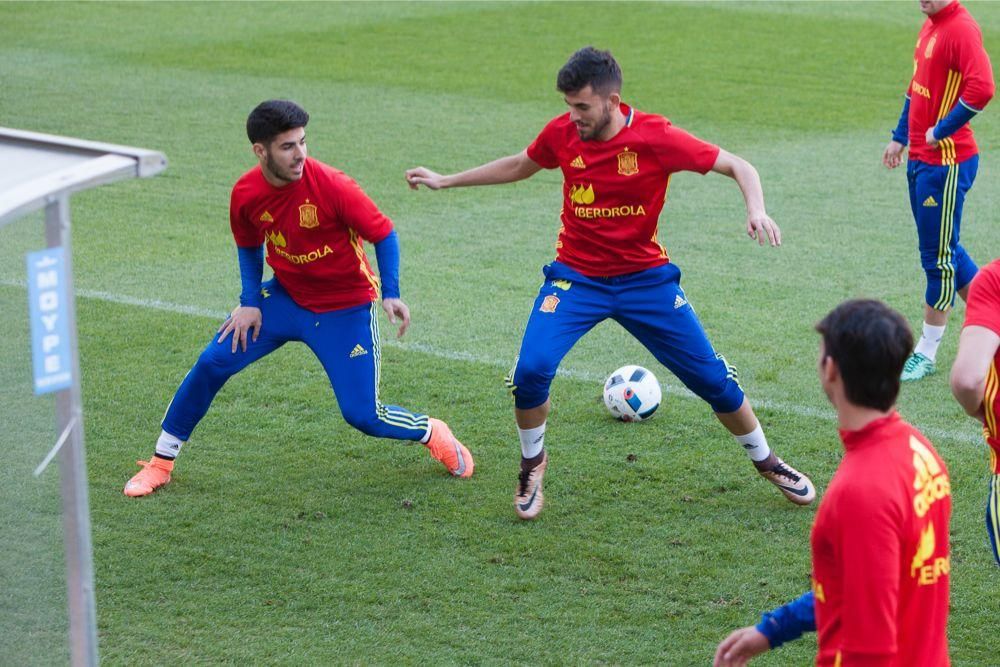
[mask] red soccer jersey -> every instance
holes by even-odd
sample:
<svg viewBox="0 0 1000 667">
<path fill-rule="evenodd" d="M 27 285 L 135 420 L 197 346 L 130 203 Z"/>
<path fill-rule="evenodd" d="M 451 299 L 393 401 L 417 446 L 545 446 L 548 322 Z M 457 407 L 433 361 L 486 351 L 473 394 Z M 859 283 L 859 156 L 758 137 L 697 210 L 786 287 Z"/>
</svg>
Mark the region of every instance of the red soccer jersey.
<svg viewBox="0 0 1000 667">
<path fill-rule="evenodd" d="M 914 74 L 907 94 L 910 98 L 909 119 L 909 158 L 936 165 L 945 165 L 963 161 L 978 153 L 978 149 L 971 128 L 967 123 L 932 149 L 925 141 L 926 131 L 948 115 L 960 98 L 968 108 L 981 111 L 994 95 L 994 82 L 990 61 L 983 45 L 980 27 L 958 0 L 954 1 L 927 19 L 920 31 L 914 53 Z"/>
<path fill-rule="evenodd" d="M 981 269 L 971 283 L 964 326 L 982 326 L 1000 335 L 1000 258 Z M 993 473 L 1000 474 L 1000 431 L 997 426 L 1000 419 L 1000 349 L 998 349 L 990 366 L 984 396 L 984 412 L 986 420 L 983 432 L 990 447 L 990 466 Z"/>
<path fill-rule="evenodd" d="M 259 166 L 252 168 L 237 181 L 231 194 L 230 221 L 236 244 L 241 247 L 255 247 L 267 242 L 267 261 L 281 284 L 297 304 L 314 312 L 324 312 L 369 303 L 378 297 L 378 281 L 372 271 L 362 246 L 362 239 L 378 243 L 393 230 L 392 223 L 365 194 L 357 183 L 342 172 L 311 158 L 307 158 L 301 179 L 281 187 L 275 187 L 266 181 Z"/>
<path fill-rule="evenodd" d="M 950 483 L 946 467 L 930 443 L 895 412 L 854 432 L 840 431 L 846 452 L 820 504 L 811 536 L 816 620 L 819 648 L 815 664 L 825 666 L 878 665 L 900 667 L 941 667 L 949 664 L 946 630 L 949 604 L 949 551 Z"/>
<path fill-rule="evenodd" d="M 527 150 L 528 157 L 545 169 L 561 168 L 564 177 L 561 225 L 556 245 L 557 259 L 586 276 L 615 276 L 663 265 L 669 261 L 666 250 L 657 240 L 658 217 L 664 204 L 671 173 L 682 171 L 709 172 L 717 159 L 719 147 L 702 141 L 674 126 L 665 117 L 639 112 L 622 103 L 621 111 L 626 117 L 625 127 L 609 141 L 582 141 L 568 113 L 551 120 Z"/>
</svg>

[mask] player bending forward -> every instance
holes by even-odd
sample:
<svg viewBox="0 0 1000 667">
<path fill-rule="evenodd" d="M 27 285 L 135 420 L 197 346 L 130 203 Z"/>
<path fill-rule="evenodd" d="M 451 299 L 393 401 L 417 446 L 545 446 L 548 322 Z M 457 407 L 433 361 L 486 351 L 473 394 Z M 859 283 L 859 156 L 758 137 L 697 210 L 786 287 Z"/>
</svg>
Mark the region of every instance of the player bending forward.
<svg viewBox="0 0 1000 667">
<path fill-rule="evenodd" d="M 679 284 L 680 272 L 657 240 L 657 226 L 670 175 L 677 171 L 718 172 L 736 180 L 748 205 L 747 232 L 761 244 L 780 245 L 780 229 L 767 215 L 758 174 L 748 162 L 680 130 L 663 117 L 639 111 L 621 102 L 621 69 L 610 53 L 587 47 L 574 54 L 558 74 L 557 85 L 570 111 L 552 120 L 525 151 L 460 173 L 443 176 L 420 166 L 405 173 L 411 188 L 423 185 L 431 189 L 508 183 L 528 178 L 543 168 L 563 170 L 563 207 L 555 261 L 543 268 L 545 279 L 529 318 L 517 361 L 508 379 L 515 399 L 515 414 L 522 450 L 521 470 L 514 499 L 517 516 L 533 520 L 543 507 L 542 479 L 548 462 L 543 438 L 550 406 L 549 387 L 560 361 L 584 334 L 607 317 L 616 320 L 695 393 L 709 403 L 720 421 L 745 449 L 759 472 L 797 505 L 812 502 L 816 491 L 808 478 L 780 460 L 770 448 L 758 421 L 735 376 L 735 370 L 714 350 Z"/>
<path fill-rule="evenodd" d="M 473 458 L 444 422 L 379 401 L 380 346 L 376 302 L 380 289 L 362 247 L 362 238 L 374 243 L 382 284 L 382 307 L 392 323 L 400 322 L 398 336 L 403 336 L 410 322 L 409 309 L 399 296 L 399 244 L 392 223 L 349 176 L 307 156 L 305 130 L 309 117 L 303 109 L 290 101 L 272 100 L 261 103 L 247 118 L 247 134 L 260 164 L 244 174 L 232 189 L 229 222 L 237 245 L 242 287 L 239 306 L 230 315 L 181 384 L 167 410 L 153 456 L 123 489 L 126 496 L 145 496 L 169 482 L 176 456 L 208 409 L 217 392 L 233 374 L 292 340 L 306 344 L 319 359 L 329 378 L 346 422 L 372 436 L 423 442 L 454 476 L 471 477 L 474 469 Z M 265 243 L 274 278 L 262 284 Z"/>
</svg>

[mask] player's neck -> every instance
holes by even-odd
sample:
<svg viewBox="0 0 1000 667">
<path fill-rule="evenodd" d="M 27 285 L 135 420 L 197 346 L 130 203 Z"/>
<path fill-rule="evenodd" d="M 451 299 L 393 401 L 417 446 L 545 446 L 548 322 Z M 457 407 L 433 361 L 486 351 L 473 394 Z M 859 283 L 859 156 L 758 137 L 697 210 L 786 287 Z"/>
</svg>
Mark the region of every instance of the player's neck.
<svg viewBox="0 0 1000 667">
<path fill-rule="evenodd" d="M 619 105 L 611 115 L 610 121 L 601 133 L 596 139 L 601 142 L 608 141 L 616 137 L 619 132 L 626 126 L 627 119 L 625 115 L 622 111 Z"/>
<path fill-rule="evenodd" d="M 862 429 L 872 422 L 883 418 L 891 414 L 893 410 L 885 411 L 853 404 L 846 400 L 836 405 L 839 428 L 844 431 L 857 431 Z"/>
</svg>

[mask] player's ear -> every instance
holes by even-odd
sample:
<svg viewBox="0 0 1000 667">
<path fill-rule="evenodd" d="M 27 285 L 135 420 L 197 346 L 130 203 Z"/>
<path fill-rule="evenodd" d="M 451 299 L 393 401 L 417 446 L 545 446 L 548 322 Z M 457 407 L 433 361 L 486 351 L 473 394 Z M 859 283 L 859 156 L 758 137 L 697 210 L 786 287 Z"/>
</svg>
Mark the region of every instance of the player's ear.
<svg viewBox="0 0 1000 667">
<path fill-rule="evenodd" d="M 820 362 L 820 372 L 824 381 L 828 383 L 832 382 L 838 378 L 840 374 L 838 366 L 832 356 L 828 355 L 824 355 Z"/>
<path fill-rule="evenodd" d="M 262 143 L 256 142 L 252 144 L 252 149 L 257 158 L 261 160 L 265 160 L 267 151 L 265 147 Z"/>
<path fill-rule="evenodd" d="M 621 102 L 621 96 L 619 92 L 612 92 L 609 96 L 609 103 L 614 107 L 618 107 Z"/>
</svg>

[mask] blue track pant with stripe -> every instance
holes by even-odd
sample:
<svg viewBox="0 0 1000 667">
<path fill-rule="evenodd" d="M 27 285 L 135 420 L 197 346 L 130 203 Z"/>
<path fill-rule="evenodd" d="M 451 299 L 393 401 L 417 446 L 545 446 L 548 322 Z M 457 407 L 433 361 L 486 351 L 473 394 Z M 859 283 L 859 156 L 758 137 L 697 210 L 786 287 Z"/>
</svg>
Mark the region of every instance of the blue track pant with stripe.
<svg viewBox="0 0 1000 667">
<path fill-rule="evenodd" d="M 248 340 L 246 352 L 239 348 L 233 353 L 230 337 L 220 344 L 216 333 L 179 387 L 164 417 L 161 428 L 185 442 L 207 411 L 214 397 L 231 376 L 290 341 L 304 342 L 318 358 L 328 376 L 344 418 L 352 426 L 369 435 L 405 440 L 420 440 L 428 430 L 428 417 L 391 405 L 383 405 L 379 399 L 380 349 L 378 326 L 378 306 L 374 303 L 322 313 L 315 313 L 297 305 L 276 280 L 272 279 L 262 285 L 262 326 L 257 341 Z"/>
</svg>

